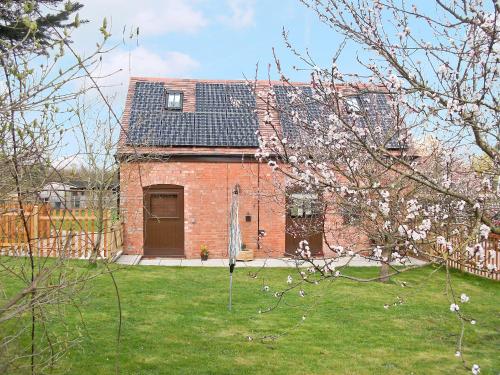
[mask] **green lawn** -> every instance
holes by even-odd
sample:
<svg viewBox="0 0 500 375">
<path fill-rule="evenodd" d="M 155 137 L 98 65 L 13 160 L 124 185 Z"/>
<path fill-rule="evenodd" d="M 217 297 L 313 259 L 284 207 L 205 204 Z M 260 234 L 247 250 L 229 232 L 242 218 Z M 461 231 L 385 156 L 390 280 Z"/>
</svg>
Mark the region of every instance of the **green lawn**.
<svg viewBox="0 0 500 375">
<path fill-rule="evenodd" d="M 87 209 L 64 210 L 60 209 L 53 209 L 51 212 L 52 217 L 50 221 L 50 228 L 58 230 L 63 230 L 67 231 L 71 230 L 79 232 L 84 231 L 90 232 L 99 230 L 98 226 L 98 222 L 96 218 L 98 214 L 97 210 Z M 117 214 L 115 209 L 105 209 L 104 216 L 108 215 L 111 219 L 110 224 L 115 223 L 118 219 Z M 63 217 L 65 219 L 59 219 Z"/>
<path fill-rule="evenodd" d="M 123 333 L 120 352 L 121 374 L 443 374 L 467 373 L 454 356 L 459 324 L 450 311 L 444 288 L 444 273 L 439 272 L 428 278 L 433 269 L 427 268 L 402 275 L 396 280 L 408 282 L 406 288 L 395 282 L 385 285 L 376 283 L 360 284 L 343 280 L 308 286 L 304 299 L 293 291 L 274 312 L 263 314 L 257 312 L 275 303 L 274 291 L 286 287 L 286 277 L 290 272 L 296 278 L 293 270 L 267 269 L 259 273 L 257 278 L 248 277 L 249 268 L 237 267 L 234 281 L 234 310 L 227 312 L 228 270 L 219 268 L 177 268 L 137 266 L 118 270 L 115 274 L 120 288 L 123 310 Z M 110 276 L 100 276 L 94 283 L 82 309 L 83 323 L 74 311 L 67 322 L 72 332 L 87 332 L 79 346 L 71 348 L 55 373 L 84 374 L 113 374 L 117 323 L 117 305 Z M 454 283 L 459 293 L 464 292 L 470 296 L 470 302 L 461 309 L 475 318 L 478 324 L 467 326 L 464 352 L 467 358 L 481 366 L 481 374 L 500 374 L 500 284 L 494 282 L 456 273 Z M 373 268 L 350 270 L 352 275 L 369 276 L 378 272 Z M 382 305 L 393 302 L 400 296 L 405 303 L 386 310 Z M 264 336 L 284 333 L 278 340 L 259 340 Z M 262 292 L 262 285 L 269 285 L 272 291 Z"/>
</svg>

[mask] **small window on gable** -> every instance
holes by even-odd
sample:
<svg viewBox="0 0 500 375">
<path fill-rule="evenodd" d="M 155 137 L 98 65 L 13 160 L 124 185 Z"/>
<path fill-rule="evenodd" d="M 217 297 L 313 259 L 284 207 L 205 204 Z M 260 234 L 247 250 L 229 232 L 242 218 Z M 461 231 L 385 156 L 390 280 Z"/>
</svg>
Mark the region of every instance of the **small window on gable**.
<svg viewBox="0 0 500 375">
<path fill-rule="evenodd" d="M 348 113 L 359 113 L 361 110 L 360 104 L 358 98 L 354 96 L 353 96 L 345 99 L 346 109 Z"/>
<path fill-rule="evenodd" d="M 183 105 L 183 93 L 181 92 L 171 91 L 167 91 L 166 94 L 165 106 L 167 110 L 180 111 L 182 111 Z"/>
</svg>

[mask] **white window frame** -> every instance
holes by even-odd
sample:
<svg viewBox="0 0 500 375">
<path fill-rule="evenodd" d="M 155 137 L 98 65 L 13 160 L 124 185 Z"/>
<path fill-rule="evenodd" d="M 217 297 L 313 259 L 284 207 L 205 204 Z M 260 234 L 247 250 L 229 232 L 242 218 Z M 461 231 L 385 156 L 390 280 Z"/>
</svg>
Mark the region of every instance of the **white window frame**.
<svg viewBox="0 0 500 375">
<path fill-rule="evenodd" d="M 166 91 L 165 102 L 165 107 L 167 110 L 176 111 L 182 111 L 183 109 L 183 92 L 179 91 Z M 173 98 L 172 100 L 170 99 Z"/>
</svg>

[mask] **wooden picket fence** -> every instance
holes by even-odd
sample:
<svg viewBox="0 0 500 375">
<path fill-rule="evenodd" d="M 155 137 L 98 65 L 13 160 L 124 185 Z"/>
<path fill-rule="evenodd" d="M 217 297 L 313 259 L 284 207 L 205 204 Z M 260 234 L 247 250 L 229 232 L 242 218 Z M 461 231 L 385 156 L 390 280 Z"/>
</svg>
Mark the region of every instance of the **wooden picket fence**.
<svg viewBox="0 0 500 375">
<path fill-rule="evenodd" d="M 123 243 L 123 237 L 122 222 L 113 219 L 111 210 L 107 209 L 103 211 L 102 220 L 98 219 L 96 212 L 88 209 L 75 209 L 71 210 L 59 209 L 52 209 L 45 205 L 25 205 L 23 213 L 15 203 L 8 203 L 0 206 L 0 255 L 19 256 L 25 256 L 29 254 L 30 249 L 35 256 L 76 258 L 85 259 L 90 257 L 95 249 L 99 258 L 111 259 L 121 248 Z"/>
<path fill-rule="evenodd" d="M 484 259 L 481 263 L 479 251 L 473 257 L 469 257 L 465 254 L 458 251 L 454 251 L 449 255 L 447 257 L 447 262 L 450 267 L 466 272 L 495 280 L 500 280 L 500 236 L 498 235 L 490 234 L 487 240 L 482 241 L 481 245 L 483 246 L 484 252 Z M 457 239 L 451 241 L 456 249 L 459 241 Z M 495 271 L 488 270 L 488 265 L 492 265 L 495 266 Z M 438 249 L 438 254 L 443 254 L 444 252 L 442 248 Z"/>
</svg>

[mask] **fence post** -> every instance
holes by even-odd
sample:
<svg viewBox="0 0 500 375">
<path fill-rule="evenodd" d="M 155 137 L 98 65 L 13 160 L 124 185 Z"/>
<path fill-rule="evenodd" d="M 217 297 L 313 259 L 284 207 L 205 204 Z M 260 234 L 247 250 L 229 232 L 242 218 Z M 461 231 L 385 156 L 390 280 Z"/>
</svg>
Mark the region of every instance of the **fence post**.
<svg viewBox="0 0 500 375">
<path fill-rule="evenodd" d="M 110 234 L 108 246 L 109 246 L 109 257 L 113 257 L 116 249 L 116 224 L 114 224 L 110 226 Z"/>
<path fill-rule="evenodd" d="M 111 255 L 110 244 L 111 235 L 110 231 L 111 231 L 113 227 L 111 219 L 111 210 L 107 209 L 105 210 L 104 219 L 104 223 L 103 227 L 104 233 L 104 239 L 103 243 L 104 247 L 104 257 L 108 259 Z"/>
</svg>

